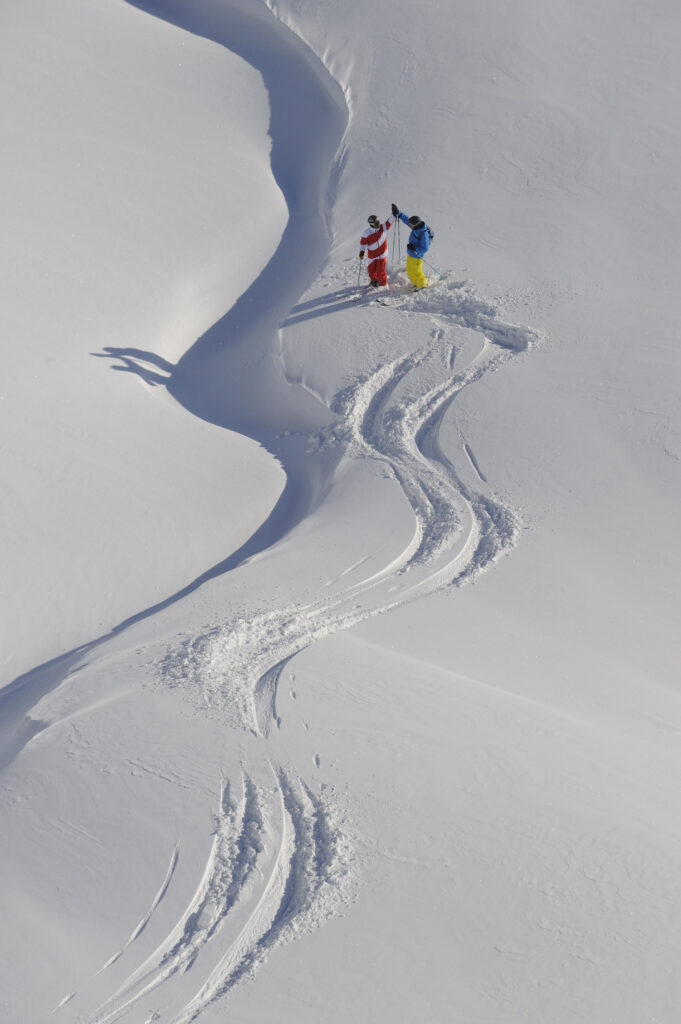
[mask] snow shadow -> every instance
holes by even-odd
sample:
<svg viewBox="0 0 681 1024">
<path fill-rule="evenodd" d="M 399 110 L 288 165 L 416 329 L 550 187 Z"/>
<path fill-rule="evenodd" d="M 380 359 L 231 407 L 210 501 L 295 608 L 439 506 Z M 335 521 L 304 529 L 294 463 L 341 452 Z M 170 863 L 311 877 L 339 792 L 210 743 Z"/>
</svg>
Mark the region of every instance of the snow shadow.
<svg viewBox="0 0 681 1024">
<path fill-rule="evenodd" d="M 137 8 L 228 48 L 261 73 L 270 101 L 271 170 L 288 206 L 289 219 L 277 249 L 265 269 L 222 319 L 212 326 L 171 368 L 149 353 L 111 352 L 124 362 L 117 369 L 135 371 L 151 384 L 164 383 L 171 395 L 194 416 L 253 438 L 278 459 L 288 480 L 279 504 L 247 548 L 246 557 L 283 536 L 319 503 L 328 489 L 341 452 L 307 453 L 304 437 L 330 424 L 334 416 L 304 388 L 286 381 L 276 342 L 278 329 L 326 261 L 331 236 L 326 213 L 332 206 L 342 164 L 341 145 L 349 117 L 343 92 L 308 46 L 274 17 L 264 4 L 233 0 L 227 5 L 215 0 L 158 0 L 153 4 L 135 0 L 125 0 Z M 157 367 L 142 369 L 142 362 L 151 360 Z M 161 381 L 156 371 L 160 368 L 169 377 Z"/>
<path fill-rule="evenodd" d="M 114 370 L 136 373 L 150 385 L 162 385 L 194 416 L 253 438 L 277 458 L 286 474 L 286 486 L 270 516 L 242 547 L 165 600 L 135 614 L 105 634 L 16 678 L 0 693 L 0 765 L 8 763 L 43 726 L 25 717 L 35 704 L 77 668 L 87 654 L 136 623 L 153 616 L 277 541 L 302 520 L 324 497 L 341 454 L 340 450 L 308 453 L 308 434 L 331 422 L 333 414 L 301 387 L 286 381 L 275 344 L 279 327 L 327 259 L 330 237 L 326 211 L 331 209 L 342 165 L 341 145 L 349 117 L 342 90 L 307 46 L 263 5 L 249 0 L 231 0 L 228 6 L 217 0 L 159 0 L 155 3 L 127 0 L 130 5 L 229 49 L 259 71 L 270 96 L 271 169 L 288 205 L 289 220 L 277 250 L 264 270 L 226 315 L 196 341 L 175 366 L 151 352 L 133 348 L 107 349 L 96 356 L 120 359 Z"/>
<path fill-rule="evenodd" d="M 358 286 L 347 286 L 295 305 L 287 318 L 283 323 L 281 327 L 287 327 L 333 313 L 342 311 L 354 307 L 363 290 Z"/>
<path fill-rule="evenodd" d="M 102 352 L 90 354 L 98 358 L 119 359 L 121 364 L 114 364 L 111 368 L 116 371 L 134 373 L 150 386 L 167 385 L 174 370 L 174 365 L 167 360 L 154 353 L 135 348 L 122 348 L 110 346 L 106 346 Z"/>
</svg>

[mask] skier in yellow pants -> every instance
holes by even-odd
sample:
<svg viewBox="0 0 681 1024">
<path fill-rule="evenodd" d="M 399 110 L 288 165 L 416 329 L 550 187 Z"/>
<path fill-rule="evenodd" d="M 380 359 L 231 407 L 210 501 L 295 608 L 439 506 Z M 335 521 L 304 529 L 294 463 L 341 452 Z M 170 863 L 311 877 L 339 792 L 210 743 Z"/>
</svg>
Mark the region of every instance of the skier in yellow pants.
<svg viewBox="0 0 681 1024">
<path fill-rule="evenodd" d="M 423 270 L 423 259 L 408 254 L 406 258 L 406 270 L 408 278 L 416 288 L 423 288 L 428 286 L 428 282 Z"/>
<path fill-rule="evenodd" d="M 392 208 L 393 216 L 397 217 L 410 227 L 411 231 L 407 247 L 406 271 L 409 278 L 415 288 L 428 287 L 428 282 L 423 271 L 423 258 L 429 247 L 434 235 L 431 229 L 416 215 L 408 217 L 393 203 Z"/>
</svg>

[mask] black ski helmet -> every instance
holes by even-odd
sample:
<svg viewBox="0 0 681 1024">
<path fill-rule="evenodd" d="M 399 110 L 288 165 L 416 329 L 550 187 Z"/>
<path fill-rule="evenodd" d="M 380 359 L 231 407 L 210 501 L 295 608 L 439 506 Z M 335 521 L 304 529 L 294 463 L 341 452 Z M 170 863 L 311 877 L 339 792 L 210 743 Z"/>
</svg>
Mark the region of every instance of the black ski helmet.
<svg viewBox="0 0 681 1024">
<path fill-rule="evenodd" d="M 412 228 L 418 227 L 422 223 L 420 217 L 413 215 L 408 218 L 408 222 Z"/>
<path fill-rule="evenodd" d="M 376 227 L 380 226 L 380 222 L 378 218 L 374 213 L 368 217 L 368 222 L 372 227 Z"/>
</svg>

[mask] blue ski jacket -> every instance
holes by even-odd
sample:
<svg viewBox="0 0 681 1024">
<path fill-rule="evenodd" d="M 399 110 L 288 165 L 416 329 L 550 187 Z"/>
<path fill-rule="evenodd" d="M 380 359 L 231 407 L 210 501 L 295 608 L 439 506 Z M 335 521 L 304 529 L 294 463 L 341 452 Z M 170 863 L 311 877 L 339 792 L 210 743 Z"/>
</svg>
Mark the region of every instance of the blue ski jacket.
<svg viewBox="0 0 681 1024">
<path fill-rule="evenodd" d="M 412 228 L 407 247 L 408 253 L 413 257 L 422 259 L 429 248 L 433 235 L 432 231 L 422 220 L 417 227 Z M 399 217 L 403 222 L 411 227 L 408 216 L 400 211 Z"/>
</svg>

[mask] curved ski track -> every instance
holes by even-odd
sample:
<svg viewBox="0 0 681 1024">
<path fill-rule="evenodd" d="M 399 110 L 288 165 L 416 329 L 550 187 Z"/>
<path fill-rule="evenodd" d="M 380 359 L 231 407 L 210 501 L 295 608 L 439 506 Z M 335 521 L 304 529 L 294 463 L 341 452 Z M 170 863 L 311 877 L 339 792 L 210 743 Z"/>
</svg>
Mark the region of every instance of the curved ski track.
<svg viewBox="0 0 681 1024">
<path fill-rule="evenodd" d="M 502 323 L 470 288 L 458 297 L 457 313 L 448 302 L 453 297 L 441 287 L 433 289 L 429 307 L 415 310 L 413 300 L 404 307 L 411 312 L 426 312 L 433 322 L 429 343 L 375 369 L 340 392 L 331 403 L 342 424 L 341 435 L 348 457 L 378 460 L 397 483 L 413 514 L 414 530 L 409 542 L 388 564 L 330 597 L 231 620 L 189 641 L 167 656 L 160 670 L 164 683 L 184 687 L 191 702 L 265 739 L 280 723 L 276 708 L 277 683 L 291 659 L 315 641 L 419 597 L 462 584 L 481 573 L 515 543 L 519 527 L 516 514 L 489 494 L 467 483 L 439 442 L 440 428 L 445 415 L 462 390 L 536 342 L 534 332 Z M 158 992 L 159 1007 L 149 1019 L 188 1024 L 241 980 L 252 975 L 274 947 L 321 924 L 347 902 L 352 888 L 352 853 L 350 841 L 331 809 L 316 798 L 302 780 L 272 763 L 274 790 L 266 793 L 244 775 L 241 800 L 234 804 L 227 781 L 223 782 L 212 847 L 194 895 L 173 930 L 90 1019 L 91 1024 L 115 1022 Z M 459 349 L 446 338 L 452 324 L 478 331 L 477 350 L 467 363 L 453 370 L 470 341 Z M 461 438 L 463 461 L 482 488 L 486 485 L 469 445 Z M 186 1001 L 186 986 L 176 984 L 192 967 L 198 967 L 195 994 Z M 166 879 L 144 922 L 145 926 L 170 883 L 179 852 L 176 848 Z M 138 928 L 106 967 L 120 958 L 142 929 Z M 338 443 L 338 425 L 319 443 Z M 480 325 L 481 311 L 487 319 L 483 332 Z"/>
<path fill-rule="evenodd" d="M 314 642 L 419 597 L 462 584 L 481 573 L 515 544 L 519 526 L 516 514 L 489 493 L 471 447 L 461 438 L 460 455 L 477 484 L 471 487 L 439 442 L 441 422 L 461 391 L 537 341 L 533 331 L 504 323 L 472 289 L 434 287 L 425 307 L 423 298 L 404 300 L 407 313 L 426 313 L 433 323 L 428 343 L 378 367 L 337 394 L 330 406 L 340 420 L 319 443 L 344 443 L 347 457 L 376 460 L 392 476 L 413 514 L 414 530 L 409 542 L 381 569 L 345 587 L 336 595 L 251 616 L 239 616 L 189 641 L 168 655 L 159 670 L 164 684 L 182 686 L 193 703 L 264 739 L 280 724 L 276 708 L 277 684 L 290 659 Z M 91 1024 L 108 1024 L 159 1000 L 150 1019 L 189 1024 L 241 980 L 252 975 L 274 947 L 322 924 L 348 900 L 352 886 L 352 852 L 349 838 L 331 810 L 294 774 L 271 764 L 275 788 L 266 793 L 244 775 L 240 801 L 233 802 L 228 783 L 223 780 L 212 846 L 194 896 L 170 933 L 89 1020 Z M 180 852 L 176 846 L 156 897 L 124 945 L 110 957 L 99 974 L 127 955 L 171 885 Z M 459 348 L 446 338 L 451 326 L 477 331 L 477 352 L 457 369 L 470 340 Z M 193 966 L 199 980 L 189 1000 L 184 977 Z M 62 1000 L 57 1013 L 77 995 L 74 991 Z"/>
<path fill-rule="evenodd" d="M 162 663 L 162 680 L 183 687 L 194 704 L 222 714 L 228 722 L 265 738 L 279 721 L 276 709 L 276 685 L 287 662 L 315 641 L 417 598 L 452 585 L 459 586 L 479 574 L 514 544 L 520 527 L 516 514 L 491 495 L 468 485 L 438 442 L 443 417 L 462 390 L 536 342 L 534 331 L 499 321 L 488 304 L 468 288 L 458 299 L 457 311 L 453 316 L 450 292 L 439 287 L 430 298 L 432 308 L 426 308 L 434 323 L 430 343 L 379 367 L 338 394 L 330 406 L 343 422 L 329 431 L 334 443 L 340 439 L 347 447 L 347 457 L 378 460 L 397 483 L 411 509 L 415 528 L 408 545 L 380 570 L 348 586 L 338 594 L 306 605 L 296 605 L 232 620 L 184 643 Z M 457 353 L 443 344 L 449 321 L 480 332 L 480 348 L 468 364 L 453 373 L 450 366 Z M 470 446 L 462 440 L 461 451 L 480 485 L 485 485 Z"/>
<path fill-rule="evenodd" d="M 254 971 L 272 948 L 316 927 L 335 912 L 346 897 L 349 857 L 348 843 L 340 827 L 323 803 L 300 781 L 272 765 L 274 789 L 266 794 L 246 776 L 242 779 L 243 795 L 237 806 L 232 803 L 227 783 L 223 782 L 212 847 L 198 888 L 174 929 L 140 967 L 133 971 L 109 1000 L 89 1020 L 94 1024 L 118 1021 L 143 1000 L 147 1008 L 151 994 L 164 984 L 163 1011 L 156 1010 L 150 1019 L 172 1020 L 173 1024 L 187 1024 L 197 1018 L 204 1008 Z M 209 965 L 207 978 L 188 1002 L 171 983 L 205 958 Z"/>
<path fill-rule="evenodd" d="M 388 333 L 392 315 L 425 314 L 433 321 L 429 343 L 376 368 L 338 393 L 330 405 L 341 424 L 315 440 L 320 444 L 343 443 L 348 458 L 376 460 L 393 479 L 412 513 L 414 528 L 408 543 L 387 564 L 328 597 L 250 615 L 245 611 L 170 651 L 159 670 L 162 684 L 182 687 L 191 703 L 265 739 L 280 723 L 277 711 L 277 684 L 291 659 L 316 641 L 420 597 L 466 582 L 487 568 L 516 542 L 519 526 L 516 514 L 490 494 L 471 448 L 462 438 L 461 455 L 478 482 L 472 487 L 441 446 L 439 437 L 442 420 L 462 390 L 536 342 L 534 331 L 499 320 L 493 306 L 468 287 L 443 284 L 396 302 L 397 313 L 385 313 Z M 105 1024 L 136 1014 L 134 1019 L 189 1024 L 243 979 L 251 976 L 275 947 L 322 924 L 348 900 L 352 887 L 352 848 L 339 816 L 293 773 L 271 763 L 272 786 L 265 790 L 244 774 L 240 799 L 234 801 L 227 780 L 222 782 L 212 844 L 194 894 L 170 932 L 144 962 L 133 968 L 117 989 L 87 1020 L 92 1024 Z M 135 956 L 135 943 L 173 883 L 181 851 L 177 846 L 156 896 L 126 942 L 107 961 L 100 973 Z M 459 326 L 478 333 L 479 347 L 470 361 L 447 335 Z M 338 576 L 340 581 L 357 575 L 366 559 L 362 558 Z M 59 1012 L 78 994 L 71 991 L 54 1012 Z"/>
</svg>

